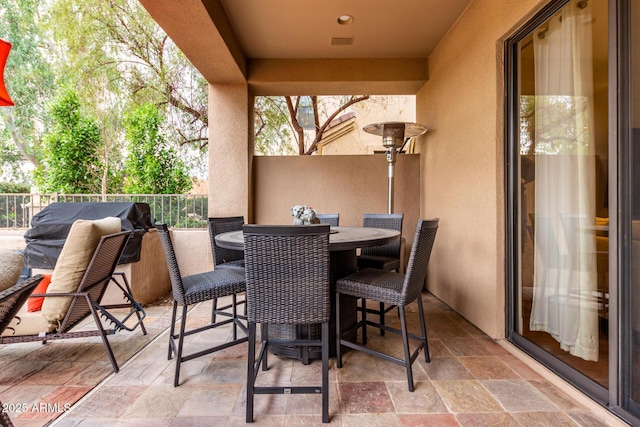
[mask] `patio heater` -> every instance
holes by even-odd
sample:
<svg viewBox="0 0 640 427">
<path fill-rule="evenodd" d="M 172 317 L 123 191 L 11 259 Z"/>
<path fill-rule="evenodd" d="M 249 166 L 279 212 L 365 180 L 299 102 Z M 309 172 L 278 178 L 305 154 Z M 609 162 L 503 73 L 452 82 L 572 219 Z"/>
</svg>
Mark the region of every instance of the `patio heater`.
<svg viewBox="0 0 640 427">
<path fill-rule="evenodd" d="M 424 134 L 429 130 L 425 126 L 417 123 L 401 122 L 386 122 L 367 125 L 362 129 L 366 132 L 383 137 L 383 145 L 386 149 L 386 158 L 388 165 L 388 213 L 393 213 L 394 205 L 394 188 L 395 164 L 397 155 L 411 138 Z"/>
</svg>

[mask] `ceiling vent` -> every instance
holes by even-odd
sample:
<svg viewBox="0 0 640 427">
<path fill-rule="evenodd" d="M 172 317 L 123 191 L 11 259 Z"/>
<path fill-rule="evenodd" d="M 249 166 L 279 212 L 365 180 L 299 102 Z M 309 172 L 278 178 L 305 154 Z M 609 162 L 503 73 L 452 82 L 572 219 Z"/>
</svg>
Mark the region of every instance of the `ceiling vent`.
<svg viewBox="0 0 640 427">
<path fill-rule="evenodd" d="M 334 46 L 346 46 L 353 45 L 354 37 L 332 37 L 331 40 L 331 45 Z"/>
</svg>

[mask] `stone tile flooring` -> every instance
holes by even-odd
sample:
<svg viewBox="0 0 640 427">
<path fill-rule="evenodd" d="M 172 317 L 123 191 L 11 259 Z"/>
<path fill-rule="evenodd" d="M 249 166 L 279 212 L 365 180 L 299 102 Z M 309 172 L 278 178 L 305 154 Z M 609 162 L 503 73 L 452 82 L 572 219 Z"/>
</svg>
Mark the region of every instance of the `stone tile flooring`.
<svg viewBox="0 0 640 427">
<path fill-rule="evenodd" d="M 332 425 L 353 426 L 589 426 L 624 425 L 591 403 L 581 403 L 557 387 L 428 293 L 423 293 L 428 327 L 431 362 L 426 364 L 422 355 L 414 364 L 415 392 L 408 392 L 405 371 L 399 366 L 353 351 L 344 354 L 342 369 L 336 369 L 334 357 L 330 361 L 330 416 Z M 46 425 L 67 426 L 228 426 L 245 425 L 245 386 L 247 345 L 243 344 L 184 363 L 181 372 L 181 386 L 173 388 L 174 361 L 167 361 L 167 331 L 121 367 L 120 373 L 110 375 L 54 421 L 39 418 L 37 413 L 26 413 L 13 419 L 16 426 Z M 14 358 L 10 375 L 2 371 L 1 378 L 24 377 L 21 388 L 0 381 L 0 397 L 4 403 L 34 402 L 71 403 L 93 386 L 92 377 L 101 375 L 108 367 L 97 349 L 91 358 L 79 357 L 80 349 L 69 348 L 64 359 L 44 365 L 26 353 L 0 349 L 0 362 Z M 275 426 L 321 425 L 320 395 L 257 395 L 255 399 L 254 425 Z M 269 356 L 270 370 L 259 375 L 260 384 L 307 384 L 320 382 L 320 363 L 315 361 L 306 366 L 297 361 Z M 230 327 L 199 334 L 188 341 L 188 352 L 214 341 L 224 341 L 230 338 Z M 392 333 L 381 337 L 371 328 L 370 346 L 397 354 L 401 347 L 399 338 Z M 191 325 L 204 324 L 210 315 L 210 303 L 194 307 L 189 317 Z M 410 329 L 418 330 L 415 303 L 408 308 Z M 390 311 L 387 322 L 398 324 L 397 317 Z M 33 379 L 34 371 L 42 373 Z"/>
<path fill-rule="evenodd" d="M 112 374 L 112 367 L 100 337 L 89 337 L 51 341 L 44 345 L 40 342 L 0 345 L 0 400 L 15 426 L 42 426 L 50 423 L 65 412 Z M 170 306 L 155 306 L 146 308 L 147 316 L 144 321 L 147 331 L 146 337 L 139 328 L 132 332 L 123 331 L 108 337 L 116 359 L 121 368 L 137 353 L 161 334 L 165 333 L 170 320 Z M 94 329 L 93 319 L 89 317 L 76 327 L 76 331 L 85 328 Z"/>
</svg>

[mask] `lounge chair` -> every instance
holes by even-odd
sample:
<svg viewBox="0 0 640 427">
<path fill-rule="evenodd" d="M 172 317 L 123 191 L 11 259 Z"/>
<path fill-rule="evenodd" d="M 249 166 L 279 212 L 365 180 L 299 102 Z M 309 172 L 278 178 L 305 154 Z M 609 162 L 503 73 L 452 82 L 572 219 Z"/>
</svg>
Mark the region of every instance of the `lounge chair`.
<svg viewBox="0 0 640 427">
<path fill-rule="evenodd" d="M 69 263 L 62 262 L 60 257 L 53 274 L 51 284 L 45 292 L 36 294 L 31 292 L 43 276 L 35 276 L 0 293 L 0 344 L 46 341 L 62 339 L 100 336 L 110 359 L 114 372 L 118 372 L 119 368 L 107 337 L 121 330 L 133 331 L 139 325 L 146 336 L 143 320 L 146 314 L 141 305 L 133 298 L 126 276 L 119 275 L 120 281 L 114 275 L 114 270 L 131 234 L 130 230 L 100 236 L 94 251 L 90 241 L 97 237 L 77 236 L 74 240 L 83 244 L 82 250 L 77 249 L 71 242 L 68 253 L 75 255 L 83 251 L 89 253 L 89 262 L 74 289 L 69 291 L 62 291 L 58 288 L 52 289 L 57 274 L 61 279 L 64 267 L 69 267 Z M 112 282 L 121 289 L 125 303 L 119 304 L 102 305 L 101 301 L 107 287 Z M 24 310 L 17 312 L 25 303 L 26 299 L 44 297 L 42 311 L 29 313 Z M 90 315 L 93 317 L 96 327 L 92 329 L 81 328 L 73 329 Z M 75 259 L 76 263 L 72 265 L 72 273 L 82 272 L 84 261 Z M 110 310 L 117 308 L 131 308 L 127 314 L 116 314 Z M 105 328 L 100 317 L 104 318 L 111 327 Z M 73 278 L 65 282 L 67 285 L 77 283 Z M 70 231 L 65 247 L 73 237 Z M 89 230 L 95 233 L 95 227 Z M 100 228 L 103 232 L 109 228 Z"/>
</svg>

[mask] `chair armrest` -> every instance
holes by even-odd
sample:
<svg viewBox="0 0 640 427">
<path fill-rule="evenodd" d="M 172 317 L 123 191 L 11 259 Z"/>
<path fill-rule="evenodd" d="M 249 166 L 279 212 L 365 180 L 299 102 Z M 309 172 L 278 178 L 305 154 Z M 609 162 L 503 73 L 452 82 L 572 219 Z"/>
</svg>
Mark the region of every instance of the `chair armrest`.
<svg viewBox="0 0 640 427">
<path fill-rule="evenodd" d="M 29 292 L 35 288 L 39 283 L 43 277 L 42 275 L 36 275 L 19 283 L 0 292 L 0 302 L 3 302 L 8 299 L 18 294 L 25 292 Z"/>
</svg>

